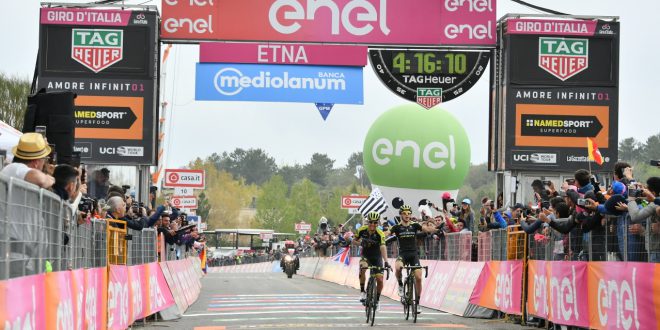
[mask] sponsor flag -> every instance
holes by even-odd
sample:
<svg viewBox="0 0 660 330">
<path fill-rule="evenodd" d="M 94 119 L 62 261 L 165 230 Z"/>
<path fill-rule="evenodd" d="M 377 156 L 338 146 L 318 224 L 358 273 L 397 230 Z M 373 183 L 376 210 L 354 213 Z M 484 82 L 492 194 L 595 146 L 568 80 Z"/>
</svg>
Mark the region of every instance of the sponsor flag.
<svg viewBox="0 0 660 330">
<path fill-rule="evenodd" d="M 342 263 L 348 266 L 350 263 L 350 248 L 346 247 L 342 247 L 338 252 L 338 253 L 333 256 L 331 260 Z"/>
<path fill-rule="evenodd" d="M 367 199 L 363 203 L 358 209 L 359 213 L 366 217 L 367 213 L 374 211 L 382 214 L 386 211 L 388 207 L 386 202 L 381 192 L 378 188 L 374 188 Z"/>
<path fill-rule="evenodd" d="M 598 165 L 602 165 L 603 163 L 603 159 L 598 147 L 595 142 L 591 138 L 587 137 L 588 151 L 588 156 L 590 161 L 595 161 Z"/>
</svg>

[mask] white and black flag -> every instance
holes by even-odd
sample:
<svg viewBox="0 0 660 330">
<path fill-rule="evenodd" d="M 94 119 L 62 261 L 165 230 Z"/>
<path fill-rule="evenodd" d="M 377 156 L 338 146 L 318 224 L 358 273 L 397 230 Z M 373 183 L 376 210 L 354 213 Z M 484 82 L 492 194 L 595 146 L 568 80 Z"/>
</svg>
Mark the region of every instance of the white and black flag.
<svg viewBox="0 0 660 330">
<path fill-rule="evenodd" d="M 359 212 L 365 217 L 366 217 L 368 213 L 374 211 L 380 213 L 378 214 L 382 214 L 387 211 L 388 206 L 382 194 L 378 188 L 374 188 L 367 199 L 366 199 L 358 209 Z"/>
</svg>

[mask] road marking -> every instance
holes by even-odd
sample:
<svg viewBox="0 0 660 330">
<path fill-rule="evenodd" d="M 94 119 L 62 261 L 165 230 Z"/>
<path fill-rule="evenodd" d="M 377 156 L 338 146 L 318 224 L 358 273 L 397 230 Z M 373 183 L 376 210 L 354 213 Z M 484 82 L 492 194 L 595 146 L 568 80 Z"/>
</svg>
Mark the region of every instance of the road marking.
<svg viewBox="0 0 660 330">
<path fill-rule="evenodd" d="M 307 297 L 312 296 L 325 298 L 330 297 L 357 297 L 357 294 L 334 294 L 312 293 L 290 294 L 285 294 L 276 293 L 272 294 L 215 294 L 210 296 L 214 298 L 216 297 L 220 298 L 225 297 Z"/>
<path fill-rule="evenodd" d="M 188 314 L 184 314 L 183 317 L 193 317 L 216 316 L 243 315 L 275 314 L 282 315 L 282 311 L 278 310 L 273 311 L 242 312 L 220 313 L 206 313 Z M 356 313 L 365 314 L 364 310 L 307 310 L 303 311 L 299 310 L 290 310 L 285 313 L 290 314 L 329 314 L 336 313 L 340 314 L 349 313 Z M 450 315 L 449 313 L 441 312 L 430 312 L 424 311 L 422 315 Z M 378 314 L 402 314 L 402 310 L 392 311 L 388 311 L 387 310 L 378 312 Z"/>
<path fill-rule="evenodd" d="M 204 326 L 200 327 L 195 327 L 194 330 L 224 330 L 227 328 L 224 326 Z"/>
</svg>

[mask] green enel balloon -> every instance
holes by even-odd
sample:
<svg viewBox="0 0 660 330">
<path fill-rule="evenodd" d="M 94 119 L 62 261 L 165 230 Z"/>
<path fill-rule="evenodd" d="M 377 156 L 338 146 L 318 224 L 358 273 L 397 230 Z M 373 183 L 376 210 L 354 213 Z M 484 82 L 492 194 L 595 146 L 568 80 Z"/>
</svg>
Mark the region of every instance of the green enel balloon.
<svg viewBox="0 0 660 330">
<path fill-rule="evenodd" d="M 470 143 L 465 130 L 459 121 L 447 111 L 437 108 L 426 110 L 414 103 L 395 107 L 382 114 L 373 124 L 369 130 L 365 139 L 363 150 L 364 165 L 371 183 L 383 186 L 416 189 L 443 190 L 460 189 L 470 167 Z"/>
</svg>

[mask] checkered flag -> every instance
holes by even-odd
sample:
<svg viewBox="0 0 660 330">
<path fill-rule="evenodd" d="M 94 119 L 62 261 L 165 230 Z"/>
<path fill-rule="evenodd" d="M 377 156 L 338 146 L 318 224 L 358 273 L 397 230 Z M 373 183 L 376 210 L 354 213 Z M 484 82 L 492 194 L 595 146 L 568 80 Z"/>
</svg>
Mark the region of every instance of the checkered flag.
<svg viewBox="0 0 660 330">
<path fill-rule="evenodd" d="M 378 214 L 382 214 L 387 211 L 388 206 L 382 194 L 378 188 L 374 188 L 367 199 L 366 199 L 358 209 L 359 212 L 365 217 L 366 217 L 368 213 L 374 211 L 380 213 Z"/>
</svg>

